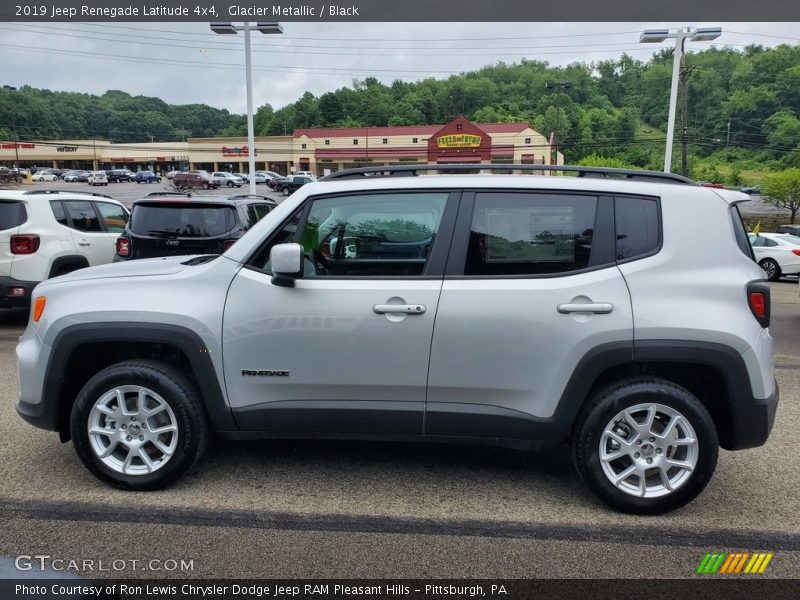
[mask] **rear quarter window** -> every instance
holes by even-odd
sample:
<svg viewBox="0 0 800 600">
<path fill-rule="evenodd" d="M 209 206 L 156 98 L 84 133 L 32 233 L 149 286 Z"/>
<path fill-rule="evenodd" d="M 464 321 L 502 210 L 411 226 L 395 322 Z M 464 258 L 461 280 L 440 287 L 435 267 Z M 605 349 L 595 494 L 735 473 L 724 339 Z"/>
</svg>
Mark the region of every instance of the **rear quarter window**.
<svg viewBox="0 0 800 600">
<path fill-rule="evenodd" d="M 739 249 L 747 256 L 753 260 L 755 260 L 748 235 L 740 214 L 738 207 L 734 205 L 730 209 L 735 238 Z"/>
<path fill-rule="evenodd" d="M 651 255 L 659 249 L 661 242 L 658 202 L 652 198 L 616 196 L 615 201 L 616 250 L 616 257 L 618 261 L 627 261 Z"/>
<path fill-rule="evenodd" d="M 11 229 L 23 224 L 27 219 L 27 214 L 26 209 L 23 203 L 14 201 L 0 201 L 0 231 Z"/>
</svg>

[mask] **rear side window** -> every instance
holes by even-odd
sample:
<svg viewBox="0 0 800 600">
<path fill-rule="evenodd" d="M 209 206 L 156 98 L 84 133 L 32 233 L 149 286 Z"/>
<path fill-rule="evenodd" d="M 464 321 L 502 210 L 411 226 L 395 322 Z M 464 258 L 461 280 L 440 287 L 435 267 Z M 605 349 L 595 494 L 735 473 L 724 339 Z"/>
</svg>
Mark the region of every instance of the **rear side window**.
<svg viewBox="0 0 800 600">
<path fill-rule="evenodd" d="M 615 200 L 616 246 L 616 257 L 618 261 L 630 260 L 648 255 L 656 251 L 660 245 L 658 204 L 655 199 L 617 196 Z"/>
<path fill-rule="evenodd" d="M 741 217 L 738 207 L 734 205 L 731 208 L 731 217 L 736 241 L 739 248 L 745 255 L 754 260 L 753 252 L 748 237 L 747 232 Z"/>
<path fill-rule="evenodd" d="M 236 224 L 235 209 L 231 206 L 188 206 L 184 204 L 154 205 L 141 204 L 136 206 L 133 211 L 130 222 L 130 227 L 132 232 L 144 235 L 169 235 L 183 237 L 208 237 L 219 236 L 232 230 Z"/>
<path fill-rule="evenodd" d="M 83 201 L 66 201 L 64 204 L 73 224 L 73 228 L 80 231 L 91 232 L 101 232 L 103 229 L 91 202 Z"/>
<path fill-rule="evenodd" d="M 68 226 L 67 218 L 62 203 L 58 201 L 50 202 L 52 212 L 58 223 L 65 226 Z"/>
<path fill-rule="evenodd" d="M 271 209 L 271 206 L 266 204 L 249 204 L 247 208 L 250 226 L 254 225 L 257 222 L 269 213 Z"/>
<path fill-rule="evenodd" d="M 464 275 L 540 275 L 565 273 L 589 267 L 598 200 L 594 196 L 536 193 L 478 193 L 476 197 Z"/>
<path fill-rule="evenodd" d="M 127 214 L 123 208 L 117 205 L 105 202 L 97 202 L 96 205 L 100 212 L 107 229 L 110 232 L 123 232 L 128 219 Z"/>
<path fill-rule="evenodd" d="M 23 224 L 27 219 L 27 215 L 25 207 L 22 202 L 12 202 L 0 201 L 0 230 L 5 230 L 17 227 Z"/>
</svg>

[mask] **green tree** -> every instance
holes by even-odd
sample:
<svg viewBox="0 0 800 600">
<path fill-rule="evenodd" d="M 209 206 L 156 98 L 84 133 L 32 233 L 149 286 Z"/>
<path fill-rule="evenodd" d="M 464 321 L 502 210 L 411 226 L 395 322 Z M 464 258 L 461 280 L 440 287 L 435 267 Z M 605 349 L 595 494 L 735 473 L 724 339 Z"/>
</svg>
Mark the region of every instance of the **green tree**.
<svg viewBox="0 0 800 600">
<path fill-rule="evenodd" d="M 800 168 L 794 168 L 770 174 L 766 176 L 762 184 L 762 193 L 764 194 L 766 202 L 775 206 L 788 210 L 790 213 L 790 222 L 794 224 L 797 213 L 800 209 Z"/>
</svg>

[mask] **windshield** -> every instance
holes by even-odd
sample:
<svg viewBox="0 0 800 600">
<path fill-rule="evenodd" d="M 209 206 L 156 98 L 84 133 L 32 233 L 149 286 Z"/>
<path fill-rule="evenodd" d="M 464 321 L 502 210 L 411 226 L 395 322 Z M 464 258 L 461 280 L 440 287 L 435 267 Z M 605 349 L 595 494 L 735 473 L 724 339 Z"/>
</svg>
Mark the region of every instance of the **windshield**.
<svg viewBox="0 0 800 600">
<path fill-rule="evenodd" d="M 165 205 L 136 205 L 131 216 L 130 227 L 132 232 L 143 235 L 187 237 L 210 237 L 220 235 L 233 229 L 236 223 L 234 209 L 230 206 L 188 206 L 184 204 L 175 204 Z"/>
</svg>

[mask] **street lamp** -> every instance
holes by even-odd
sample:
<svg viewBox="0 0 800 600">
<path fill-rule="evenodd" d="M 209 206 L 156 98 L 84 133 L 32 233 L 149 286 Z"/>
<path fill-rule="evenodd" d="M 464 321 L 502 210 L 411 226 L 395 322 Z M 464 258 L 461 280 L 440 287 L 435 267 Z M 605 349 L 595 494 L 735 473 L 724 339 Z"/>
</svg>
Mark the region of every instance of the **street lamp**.
<svg viewBox="0 0 800 600">
<path fill-rule="evenodd" d="M 557 94 L 556 109 L 557 107 L 557 120 L 554 134 L 555 158 L 555 162 L 557 165 L 558 157 L 558 149 L 560 118 L 560 95 L 563 90 L 572 88 L 572 82 L 552 82 L 548 81 L 545 87 L 549 90 L 555 89 Z M 551 164 L 553 164 L 553 159 L 551 155 L 550 160 Z"/>
<path fill-rule="evenodd" d="M 19 142 L 18 139 L 18 135 L 16 123 L 16 117 L 15 112 L 12 111 L 12 125 L 14 129 L 14 143 L 16 160 L 15 163 L 15 169 L 17 169 L 17 174 L 19 174 L 19 159 L 18 146 Z M 17 88 L 9 85 L 3 85 L 3 88 L 12 91 L 17 91 Z"/>
<path fill-rule="evenodd" d="M 686 29 L 679 29 L 673 32 L 665 29 L 653 30 L 645 30 L 640 36 L 640 43 L 660 43 L 668 39 L 675 39 L 675 49 L 673 59 L 673 67 L 669 105 L 668 126 L 664 165 L 664 172 L 671 172 L 672 151 L 675 122 L 675 114 L 677 99 L 677 91 L 680 66 L 684 50 L 684 43 L 687 39 L 691 41 L 708 41 L 716 39 L 722 34 L 722 27 L 712 27 L 692 29 L 687 27 Z"/>
<path fill-rule="evenodd" d="M 235 34 L 239 31 L 244 31 L 245 49 L 246 83 L 247 119 L 249 182 L 249 190 L 252 195 L 256 195 L 255 166 L 255 151 L 253 105 L 252 100 L 252 74 L 251 55 L 250 32 L 256 30 L 264 34 L 283 34 L 283 29 L 279 22 L 260 22 L 253 25 L 246 21 L 242 25 L 235 25 L 231 23 L 211 23 L 210 26 L 212 31 L 218 34 Z"/>
</svg>

